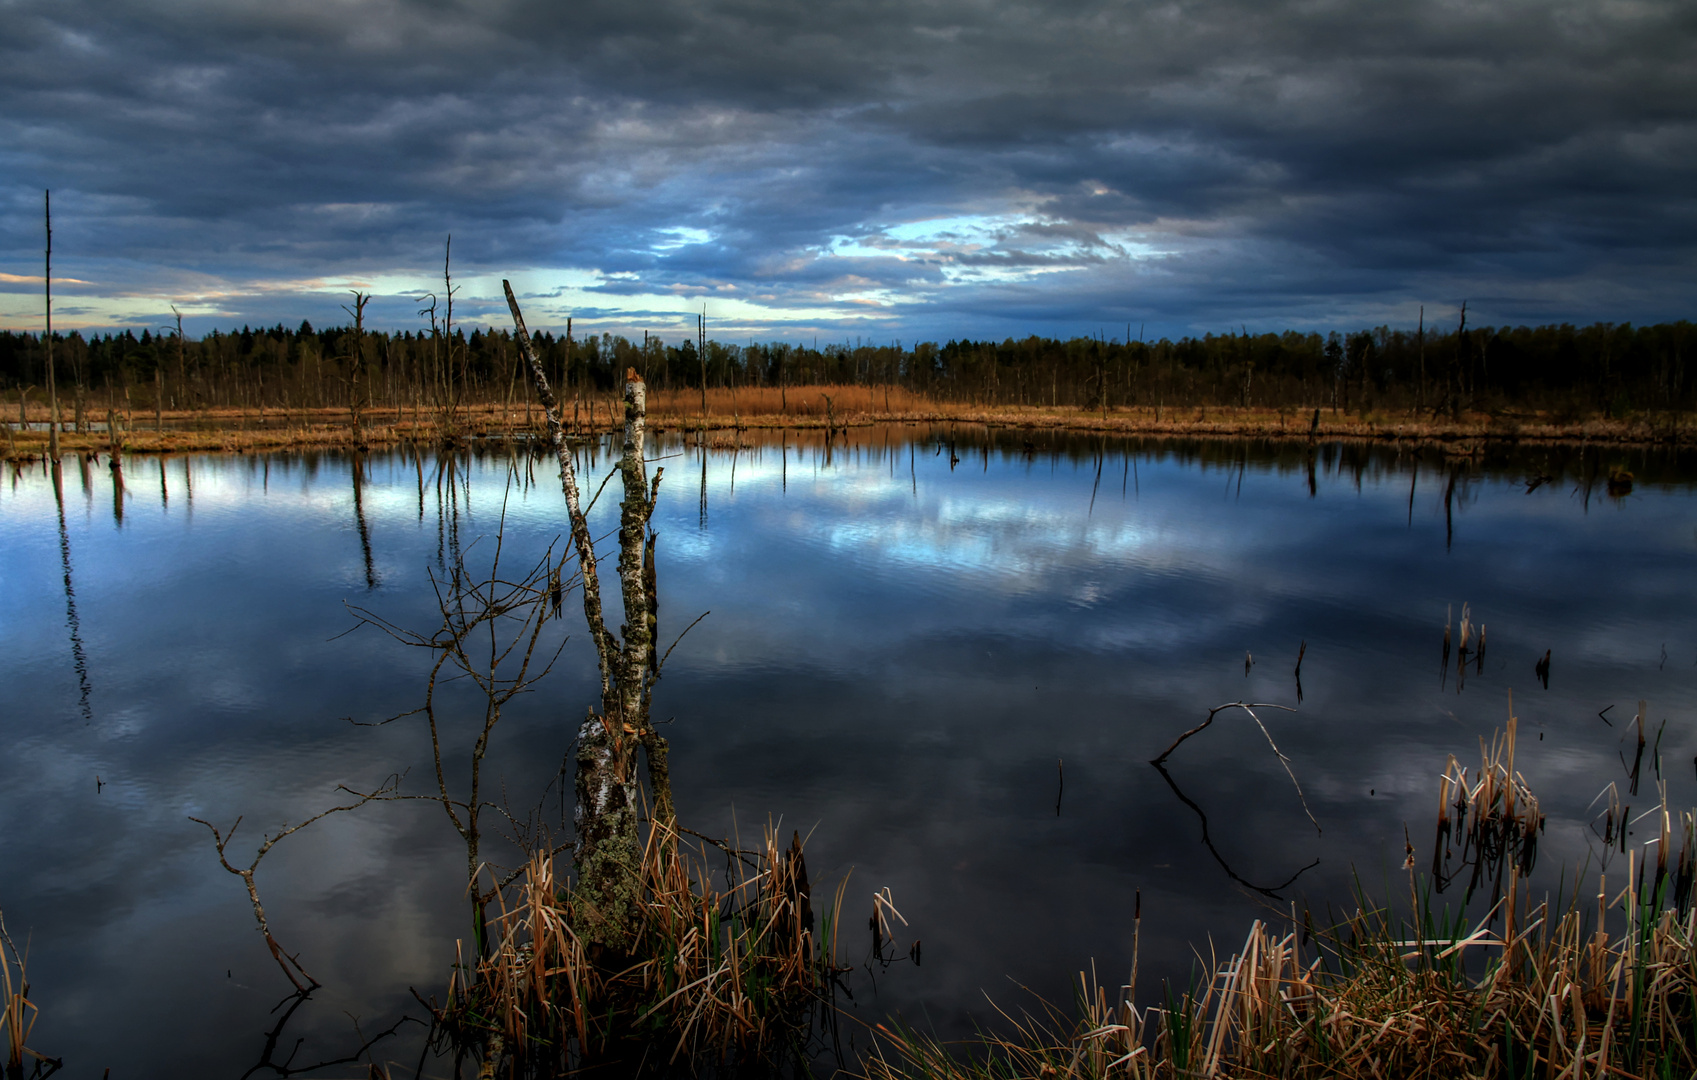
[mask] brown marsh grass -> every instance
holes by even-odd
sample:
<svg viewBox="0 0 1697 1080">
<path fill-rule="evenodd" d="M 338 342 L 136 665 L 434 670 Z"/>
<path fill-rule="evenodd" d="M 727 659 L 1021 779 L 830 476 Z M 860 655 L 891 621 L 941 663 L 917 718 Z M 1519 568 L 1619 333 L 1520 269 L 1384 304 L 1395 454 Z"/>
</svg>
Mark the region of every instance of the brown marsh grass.
<svg viewBox="0 0 1697 1080">
<path fill-rule="evenodd" d="M 1534 412 L 1508 426 L 1487 413 L 1464 413 L 1454 418 L 1396 412 L 1303 412 L 1291 409 L 1219 407 L 1186 408 L 983 405 L 937 400 L 903 388 L 872 385 L 710 388 L 704 416 L 699 390 L 654 391 L 648 401 L 651 427 L 689 432 L 708 430 L 848 427 L 890 422 L 951 422 L 1039 430 L 1059 430 L 1121 435 L 1308 440 L 1359 440 L 1444 444 L 1452 452 L 1471 452 L 1493 442 L 1562 443 L 1580 441 L 1624 445 L 1665 445 L 1690 439 L 1683 426 L 1645 417 L 1574 419 Z M 107 422 L 91 422 L 83 432 L 64 431 L 60 443 L 67 452 L 122 450 L 147 454 L 191 451 L 239 453 L 282 449 L 379 447 L 405 442 L 451 445 L 471 439 L 526 439 L 542 437 L 542 412 L 517 402 L 460 405 L 452 414 L 419 408 L 363 408 L 357 432 L 348 408 L 216 409 L 140 412 L 113 411 Z M 570 435 L 607 434 L 623 423 L 617 396 L 605 392 L 561 402 Z M 47 454 L 47 431 L 19 429 L 7 421 L 0 457 L 32 461 Z M 30 405 L 27 412 L 32 425 L 48 421 L 46 407 Z"/>
<path fill-rule="evenodd" d="M 1051 1080 L 1055 1078 L 1308 1077 L 1636 1078 L 1690 1076 L 1697 1071 L 1697 914 L 1689 903 L 1697 841 L 1697 815 L 1685 813 L 1676 829 L 1665 801 L 1654 811 L 1656 857 L 1629 849 L 1625 873 L 1616 880 L 1599 871 L 1592 890 L 1533 901 L 1523 876 L 1530 863 L 1529 840 L 1543 820 L 1514 764 L 1515 723 L 1509 728 L 1483 749 L 1477 772 L 1451 762 L 1441 781 L 1440 801 L 1459 816 L 1437 841 L 1461 845 L 1449 853 L 1483 867 L 1474 880 L 1508 879 L 1476 923 L 1447 909 L 1436 913 L 1430 883 L 1417 878 L 1410 844 L 1408 914 L 1361 900 L 1353 914 L 1322 930 L 1293 910 L 1283 929 L 1258 920 L 1229 959 L 1207 958 L 1208 978 L 1179 994 L 1167 989 L 1160 1007 L 1137 1007 L 1135 962 L 1131 981 L 1115 995 L 1081 973 L 1073 1011 L 1044 1006 L 1010 1020 L 1008 1030 L 955 1047 L 906 1029 L 880 1029 L 881 1044 L 864 1066 L 869 1080 Z M 1673 868 L 1667 853 L 1677 831 L 1683 847 Z"/>
<path fill-rule="evenodd" d="M 971 410 L 962 404 L 937 402 L 921 394 L 899 387 L 872 385 L 809 385 L 786 387 L 711 388 L 706 395 L 708 423 L 760 418 L 784 418 L 825 422 L 833 416 L 840 422 L 865 418 L 885 419 L 896 416 L 954 416 Z M 698 423 L 702 417 L 700 390 L 685 389 L 649 393 L 649 417 L 657 422 L 665 421 Z"/>
</svg>

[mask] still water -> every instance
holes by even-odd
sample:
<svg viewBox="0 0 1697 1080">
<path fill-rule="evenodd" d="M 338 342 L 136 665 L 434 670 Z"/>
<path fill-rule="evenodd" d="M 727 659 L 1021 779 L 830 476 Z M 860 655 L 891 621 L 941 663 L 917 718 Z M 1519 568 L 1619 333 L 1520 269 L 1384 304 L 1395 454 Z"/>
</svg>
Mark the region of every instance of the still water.
<svg viewBox="0 0 1697 1080">
<path fill-rule="evenodd" d="M 1655 747 L 1637 803 L 1650 804 L 1658 765 L 1675 809 L 1697 801 L 1697 502 L 1690 454 L 1535 448 L 1460 459 L 1373 447 L 1132 442 L 964 428 L 894 427 L 825 440 L 789 432 L 699 447 L 662 436 L 658 551 L 662 642 L 710 611 L 676 649 L 657 692 L 683 824 L 717 837 L 800 830 L 816 880 L 848 879 L 844 920 L 855 1017 L 872 1023 L 894 1014 L 949 1035 L 1037 993 L 1062 1002 L 1080 969 L 1123 982 L 1141 896 L 1143 998 L 1238 942 L 1255 916 L 1349 902 L 1356 877 L 1376 895 L 1402 889 L 1405 833 L 1428 860 L 1439 774 L 1451 752 L 1467 763 L 1515 706 L 1523 730 L 1519 763 L 1549 816 L 1539 867 L 1550 876 L 1599 857 L 1587 805 L 1634 757 L 1629 721 L 1646 698 Z M 429 791 L 429 742 L 415 718 L 364 727 L 419 705 L 427 657 L 355 622 L 353 606 L 425 632 L 438 622 L 433 584 L 458 550 L 485 567 L 504 513 L 506 559 L 533 559 L 564 533 L 563 501 L 551 467 L 500 451 L 457 455 L 194 456 L 68 465 L 61 500 L 39 464 L 0 482 L 0 911 L 28 961 L 39 1019 L 30 1043 L 82 1077 L 240 1076 L 261 1060 L 286 985 L 261 943 L 240 880 L 220 868 L 203 820 L 240 827 L 230 857 L 245 866 L 261 836 L 400 774 L 403 793 Z M 464 921 L 462 847 L 438 806 L 394 801 L 331 817 L 278 844 L 256 874 L 276 934 L 325 986 L 290 1019 L 274 1062 L 301 1038 L 293 1067 L 338 1057 L 442 991 Z M 549 679 L 508 709 L 489 757 L 500 801 L 561 825 L 560 767 L 596 687 L 593 657 L 571 599 L 556 626 L 572 635 Z M 869 965 L 871 895 L 887 886 L 922 961 Z M 1252 720 L 1230 711 L 1174 752 L 1165 777 L 1148 762 L 1217 705 L 1242 699 L 1293 707 L 1258 712 L 1303 787 L 1308 810 Z M 1466 606 L 1488 636 L 1482 665 L 1440 667 L 1443 626 Z M 373 1052 L 411 1076 L 423 1027 L 405 1024 Z M 610 469 L 605 447 L 581 447 L 590 493 Z M 614 528 L 616 483 L 593 509 L 598 536 Z M 1634 472 L 1632 492 L 1608 494 L 1610 467 Z M 477 703 L 464 695 L 457 739 L 465 746 Z M 1550 650 L 1548 689 L 1533 671 Z"/>
</svg>

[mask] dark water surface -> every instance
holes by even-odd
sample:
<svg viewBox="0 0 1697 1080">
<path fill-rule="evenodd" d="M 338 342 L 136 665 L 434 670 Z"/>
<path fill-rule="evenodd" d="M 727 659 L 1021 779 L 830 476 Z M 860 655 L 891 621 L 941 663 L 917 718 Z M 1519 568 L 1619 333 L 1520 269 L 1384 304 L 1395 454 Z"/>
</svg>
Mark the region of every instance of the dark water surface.
<svg viewBox="0 0 1697 1080">
<path fill-rule="evenodd" d="M 833 444 L 791 433 L 703 451 L 663 437 L 659 540 L 662 640 L 712 610 L 676 650 L 658 692 L 684 823 L 714 835 L 800 829 L 816 877 L 850 876 L 844 920 L 851 959 L 864 964 L 872 891 L 888 887 L 924 962 L 856 972 L 854 1014 L 872 1022 L 894 1012 L 949 1034 L 1031 989 L 1066 1001 L 1068 980 L 1094 962 L 1104 981 L 1122 981 L 1130 960 L 1135 895 L 1142 890 L 1144 983 L 1188 974 L 1197 949 L 1229 951 L 1268 908 L 1348 902 L 1355 872 L 1380 896 L 1401 881 L 1405 823 L 1424 864 L 1445 755 L 1470 763 L 1514 702 L 1523 730 L 1519 764 L 1550 815 L 1539 867 L 1572 870 L 1590 854 L 1588 803 L 1609 780 L 1624 781 L 1621 735 L 1645 697 L 1673 806 L 1697 799 L 1697 503 L 1691 454 L 1529 448 L 1468 460 L 1364 447 L 1130 442 L 973 429 L 860 429 Z M 431 580 L 458 545 L 486 562 L 505 496 L 508 558 L 533 558 L 564 531 L 562 497 L 547 462 L 516 464 L 501 451 L 419 461 L 405 454 L 130 459 L 118 490 L 106 462 L 65 471 L 62 513 L 40 465 L 0 482 L 0 912 L 29 957 L 38 1049 L 64 1058 L 70 1077 L 239 1076 L 257 1061 L 286 985 L 261 945 L 240 881 L 221 870 L 200 818 L 243 825 L 231 852 L 245 863 L 261 833 L 335 804 L 338 784 L 369 787 L 408 769 L 402 790 L 426 792 L 428 743 L 415 720 L 361 728 L 419 703 L 426 657 L 368 629 L 349 634 L 351 603 L 423 631 L 437 622 Z M 294 1064 L 335 1056 L 416 1006 L 408 990 L 440 995 L 464 924 L 463 849 L 438 807 L 415 802 L 374 805 L 326 820 L 278 845 L 257 874 L 276 933 L 326 986 L 291 1021 L 284 1043 L 305 1037 Z M 498 728 L 490 765 L 511 804 L 560 820 L 558 769 L 594 691 L 594 665 L 576 606 L 559 625 L 573 633 L 555 673 Z M 1245 698 L 1297 707 L 1260 713 L 1300 779 L 1321 835 L 1253 722 L 1230 712 L 1172 755 L 1169 782 L 1147 762 L 1215 705 Z M 1439 678 L 1442 627 L 1466 602 L 1488 633 L 1484 668 Z M 421 1028 L 379 1045 L 411 1075 Z M 1636 474 L 1630 495 L 1606 494 L 1610 466 Z M 616 514 L 613 487 L 593 512 L 604 533 Z M 592 492 L 609 466 L 603 447 L 586 463 Z M 1243 887 L 1281 884 L 1318 860 L 1275 900 Z M 1305 640 L 1300 706 L 1291 669 Z M 1532 668 L 1551 649 L 1547 691 Z M 1202 845 L 1202 811 L 1219 858 Z"/>
</svg>

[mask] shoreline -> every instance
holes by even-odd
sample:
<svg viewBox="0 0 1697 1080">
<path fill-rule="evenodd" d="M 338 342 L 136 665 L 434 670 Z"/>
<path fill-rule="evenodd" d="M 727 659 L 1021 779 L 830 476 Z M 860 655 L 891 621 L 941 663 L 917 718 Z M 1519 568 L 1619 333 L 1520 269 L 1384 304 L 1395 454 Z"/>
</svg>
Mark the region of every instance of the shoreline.
<svg viewBox="0 0 1697 1080">
<path fill-rule="evenodd" d="M 922 408 L 826 413 L 807 408 L 745 415 L 732 411 L 689 412 L 665 402 L 650 412 L 650 429 L 666 434 L 789 430 L 834 432 L 882 425 L 959 424 L 1035 432 L 1154 438 L 1255 439 L 1288 442 L 1341 441 L 1443 446 L 1446 453 L 1471 454 L 1491 444 L 1602 445 L 1640 448 L 1678 446 L 1692 438 L 1682 418 L 1640 415 L 1619 419 L 1560 420 L 1537 414 L 1472 414 L 1438 420 L 1406 413 L 1365 413 L 1220 407 L 1082 409 L 1070 407 L 935 405 Z M 469 406 L 453 416 L 402 409 L 366 410 L 356 435 L 349 409 L 268 410 L 265 417 L 235 409 L 181 410 L 146 416 L 116 414 L 116 440 L 106 419 L 87 422 L 81 433 L 61 414 L 60 448 L 63 453 L 170 454 L 188 452 L 244 453 L 310 449 L 370 450 L 411 443 L 451 446 L 542 437 L 542 414 L 501 405 Z M 3 422 L 0 460 L 31 462 L 48 456 L 47 410 L 32 408 L 27 430 L 11 419 Z M 568 425 L 572 436 L 600 436 L 618 431 L 611 409 L 606 416 Z"/>
</svg>

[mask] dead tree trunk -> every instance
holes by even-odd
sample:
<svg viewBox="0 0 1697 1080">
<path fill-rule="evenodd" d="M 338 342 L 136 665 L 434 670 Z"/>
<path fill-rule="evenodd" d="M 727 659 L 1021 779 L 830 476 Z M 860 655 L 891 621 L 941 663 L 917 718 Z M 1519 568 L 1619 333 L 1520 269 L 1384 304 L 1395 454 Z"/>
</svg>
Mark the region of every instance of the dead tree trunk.
<svg viewBox="0 0 1697 1080">
<path fill-rule="evenodd" d="M 578 556 L 586 621 L 596 651 L 601 680 L 601 712 L 590 712 L 579 729 L 575 789 L 577 930 L 590 941 L 620 952 L 628 942 L 639 880 L 641 791 L 635 765 L 639 747 L 645 756 L 655 823 L 669 833 L 675 822 L 667 766 L 667 743 L 650 724 L 650 700 L 662 666 L 654 651 L 653 540 L 648 528 L 663 469 L 648 480 L 645 456 L 646 385 L 634 369 L 628 369 L 624 393 L 625 423 L 619 471 L 623 482 L 618 569 L 625 620 L 616 635 L 606 627 L 593 542 L 582 506 L 575 464 L 565 440 L 559 408 L 509 285 L 505 288 L 518 344 L 545 412 L 548 439 L 558 461 L 574 547 Z"/>
<path fill-rule="evenodd" d="M 45 327 L 43 338 L 45 349 L 50 418 L 49 435 L 49 453 L 54 468 L 58 469 L 60 460 L 59 437 L 60 417 L 56 394 L 55 376 L 52 347 L 53 339 L 51 324 L 51 231 L 50 192 L 44 192 L 44 213 L 46 240 L 44 267 Z"/>
<path fill-rule="evenodd" d="M 364 437 L 362 428 L 363 384 L 363 312 L 371 297 L 356 290 L 353 294 L 353 307 L 343 306 L 354 317 L 354 328 L 352 334 L 352 348 L 350 354 L 350 406 L 352 434 L 356 448 L 364 447 Z"/>
</svg>

